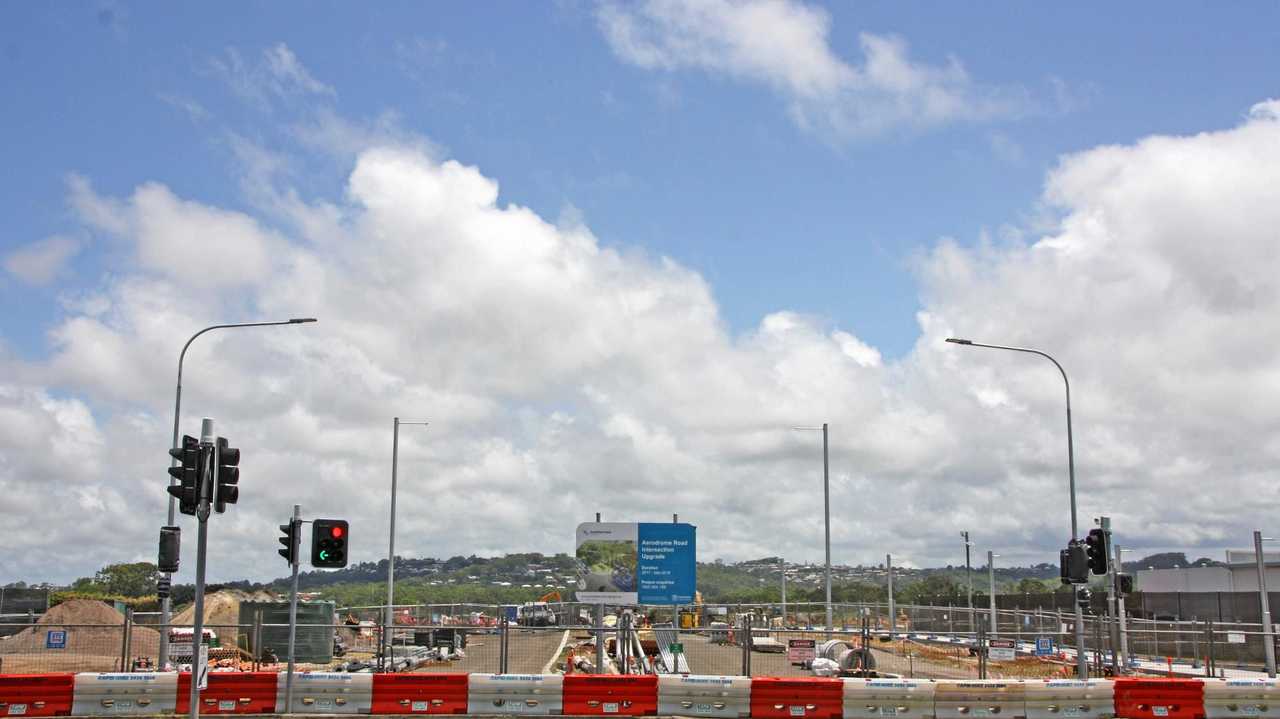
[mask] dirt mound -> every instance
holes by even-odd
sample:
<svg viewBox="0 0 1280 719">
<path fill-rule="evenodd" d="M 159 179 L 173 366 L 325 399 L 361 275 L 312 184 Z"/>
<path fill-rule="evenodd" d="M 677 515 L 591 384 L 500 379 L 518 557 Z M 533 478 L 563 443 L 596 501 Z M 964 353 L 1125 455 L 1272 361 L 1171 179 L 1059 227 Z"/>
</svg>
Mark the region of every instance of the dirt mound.
<svg viewBox="0 0 1280 719">
<path fill-rule="evenodd" d="M 0 641 L 0 654 L 43 652 L 54 652 L 70 654 L 90 654 L 119 655 L 124 632 L 124 617 L 110 606 L 100 601 L 76 599 L 54 606 L 39 619 L 36 625 Z M 160 634 L 152 629 L 135 625 L 131 632 L 131 655 L 144 654 L 154 655 L 158 650 Z M 48 631 L 63 630 L 67 632 L 65 649 L 47 649 Z"/>
<path fill-rule="evenodd" d="M 236 627 L 240 620 L 240 603 L 247 601 L 278 601 L 277 596 L 265 591 L 248 592 L 231 589 L 206 595 L 204 599 L 204 624 L 220 634 L 226 633 L 234 636 Z M 182 626 L 189 626 L 193 624 L 195 616 L 194 605 L 190 605 L 173 617 L 172 624 Z"/>
<path fill-rule="evenodd" d="M 121 625 L 125 622 L 123 615 L 111 606 L 102 601 L 86 599 L 72 599 L 53 606 L 38 620 L 37 624 L 110 624 Z"/>
</svg>

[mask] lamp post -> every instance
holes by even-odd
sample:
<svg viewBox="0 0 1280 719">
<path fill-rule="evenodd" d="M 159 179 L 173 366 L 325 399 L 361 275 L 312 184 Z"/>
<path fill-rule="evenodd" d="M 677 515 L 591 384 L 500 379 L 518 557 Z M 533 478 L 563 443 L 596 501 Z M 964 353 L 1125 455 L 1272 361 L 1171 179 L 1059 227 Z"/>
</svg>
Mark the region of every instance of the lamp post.
<svg viewBox="0 0 1280 719">
<path fill-rule="evenodd" d="M 404 421 L 396 416 L 393 420 L 393 456 L 390 509 L 389 538 L 389 549 L 387 575 L 387 603 L 385 612 L 384 641 L 386 649 L 384 655 L 384 665 L 394 660 L 393 653 L 394 601 L 393 597 L 394 587 L 394 552 L 397 485 L 398 451 L 398 433 L 401 425 L 428 425 L 428 421 Z"/>
<path fill-rule="evenodd" d="M 965 565 L 966 569 L 967 589 L 967 602 L 969 613 L 969 631 L 976 631 L 976 617 L 973 604 L 973 589 L 971 569 L 971 560 L 970 555 L 973 544 L 970 540 L 968 531 L 963 531 L 961 534 L 964 539 L 966 561 Z"/>
<path fill-rule="evenodd" d="M 174 449 L 180 448 L 179 441 L 180 436 L 179 431 L 183 366 L 186 352 L 194 340 L 202 334 L 217 329 L 301 324 L 317 322 L 316 318 L 292 318 L 284 321 L 276 321 L 220 324 L 206 327 L 192 335 L 183 346 L 178 363 L 172 443 Z M 168 662 L 169 644 L 168 639 L 171 616 L 171 599 L 165 596 L 161 603 L 161 626 L 158 663 L 162 672 Z M 168 500 L 167 525 L 172 526 L 175 521 L 175 498 L 171 495 Z M 170 466 L 179 466 L 180 460 L 174 456 Z M 177 483 L 176 478 L 170 477 L 170 486 Z M 164 578 L 171 579 L 171 573 L 164 573 Z"/>
<path fill-rule="evenodd" d="M 995 596 L 996 590 L 994 571 L 994 558 L 1002 556 L 989 551 L 987 553 L 987 561 L 989 573 L 989 601 L 990 623 L 990 629 L 992 636 L 996 635 L 998 631 L 997 609 Z"/>
<path fill-rule="evenodd" d="M 829 637 L 833 628 L 830 529 L 829 465 L 828 447 L 829 427 L 828 423 L 824 423 L 819 427 L 793 427 L 794 430 L 811 431 L 821 430 L 823 436 L 824 518 L 825 558 L 825 602 L 826 630 Z"/>
<path fill-rule="evenodd" d="M 1072 428 L 1071 423 L 1070 390 L 1069 380 L 1061 364 L 1049 354 L 1036 349 L 980 343 L 968 339 L 946 338 L 946 342 L 961 345 L 1005 350 L 1039 355 L 1051 361 L 1060 372 L 1064 381 L 1066 401 L 1066 415 L 1071 529 L 1070 542 L 1074 545 L 1078 540 L 1077 507 L 1075 485 Z M 1075 631 L 1078 677 L 1083 680 L 1088 678 L 1087 657 L 1084 650 L 1084 622 L 1083 609 L 1078 600 L 1075 604 Z"/>
<path fill-rule="evenodd" d="M 1268 676 L 1274 678 L 1277 673 L 1274 640 L 1274 627 L 1271 621 L 1268 592 L 1266 586 L 1266 568 L 1263 551 L 1263 542 L 1272 539 L 1262 537 L 1261 532 L 1256 530 L 1253 532 L 1255 547 L 1255 555 L 1258 573 L 1261 619 L 1263 626 L 1265 662 Z"/>
</svg>

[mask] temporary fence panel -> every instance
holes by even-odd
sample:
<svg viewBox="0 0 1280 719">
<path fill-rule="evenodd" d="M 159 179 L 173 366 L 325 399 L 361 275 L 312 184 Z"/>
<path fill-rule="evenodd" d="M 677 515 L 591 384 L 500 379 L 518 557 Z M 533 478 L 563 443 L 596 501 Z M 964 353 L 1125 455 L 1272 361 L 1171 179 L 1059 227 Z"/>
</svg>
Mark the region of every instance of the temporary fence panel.
<svg viewBox="0 0 1280 719">
<path fill-rule="evenodd" d="M 810 719 L 840 719 L 843 715 L 843 681 L 833 678 L 789 678 L 758 677 L 752 678 L 751 693 L 751 716 L 758 719 L 796 717 L 804 717 Z"/>
<path fill-rule="evenodd" d="M 939 719 L 966 719 L 970 717 L 1009 717 L 1021 715 L 1025 711 L 1024 686 L 1021 681 L 954 681 L 940 680 L 936 683 L 935 696 L 935 716 Z"/>
<path fill-rule="evenodd" d="M 277 685 L 276 713 L 337 714 L 366 714 L 371 712 L 373 674 L 355 673 L 308 672 L 309 673 L 294 673 L 292 707 L 286 705 L 286 675 L 281 672 Z"/>
<path fill-rule="evenodd" d="M 67 715 L 72 710 L 74 691 L 74 675 L 66 674 L 32 674 L 18 675 L 0 675 L 0 716 L 32 716 L 37 717 Z"/>
<path fill-rule="evenodd" d="M 300 663 L 324 664 L 332 661 L 335 634 L 341 634 L 348 644 L 360 628 L 334 627 L 334 603 L 329 601 L 311 602 L 298 601 L 295 637 L 295 660 Z M 240 645 L 256 657 L 262 657 L 264 649 L 270 649 L 280 657 L 285 656 L 289 642 L 289 602 L 266 602 L 246 601 L 239 604 L 238 622 L 244 635 Z M 258 638 L 260 645 L 255 645 L 254 633 L 248 630 L 254 623 L 257 616 L 261 617 L 262 626 Z"/>
<path fill-rule="evenodd" d="M 745 677 L 719 676 L 660 676 L 658 680 L 658 713 L 662 715 L 674 715 L 736 719 L 750 716 L 752 679 Z"/>
<path fill-rule="evenodd" d="M 931 719 L 934 715 L 935 682 L 928 680 L 901 679 L 844 679 L 843 684 L 843 719 L 866 718 L 892 716 L 910 719 Z"/>
<path fill-rule="evenodd" d="M 1027 681 L 1024 685 L 1026 719 L 1058 719 L 1062 717 L 1072 717 L 1082 719 L 1109 719 L 1115 716 L 1114 697 L 1114 683 L 1109 680 L 1062 680 Z"/>
<path fill-rule="evenodd" d="M 156 714 L 174 711 L 176 702 L 177 673 L 82 673 L 75 675 L 73 715 L 83 716 Z"/>
<path fill-rule="evenodd" d="M 466 714 L 468 710 L 468 675 L 464 673 L 407 673 L 403 674 L 375 674 L 373 679 L 371 712 L 377 714 Z"/>
<path fill-rule="evenodd" d="M 1205 716 L 1209 719 L 1228 717 L 1255 717 L 1263 719 L 1280 717 L 1280 683 L 1275 679 L 1260 679 L 1202 680 Z"/>
<path fill-rule="evenodd" d="M 275 713 L 279 681 L 283 681 L 281 675 L 275 672 L 209 672 L 207 688 L 200 691 L 200 713 L 205 714 L 228 714 L 232 713 L 255 714 Z M 182 714 L 189 712 L 191 673 L 179 674 L 177 685 L 177 713 Z"/>
<path fill-rule="evenodd" d="M 541 715 L 561 714 L 563 710 L 563 675 L 469 674 L 468 679 L 467 710 L 468 714 L 508 714 Z"/>
<path fill-rule="evenodd" d="M 657 713 L 657 675 L 598 675 L 572 674 L 564 677 L 563 690 L 563 712 L 568 715 L 589 715 L 618 714 L 631 716 L 652 715 Z"/>
<path fill-rule="evenodd" d="M 1204 682 L 1198 679 L 1153 679 L 1119 678 L 1115 680 L 1115 703 L 1117 716 L 1127 719 L 1152 719 L 1157 717 L 1171 719 L 1200 719 L 1206 715 L 1203 702 Z"/>
</svg>

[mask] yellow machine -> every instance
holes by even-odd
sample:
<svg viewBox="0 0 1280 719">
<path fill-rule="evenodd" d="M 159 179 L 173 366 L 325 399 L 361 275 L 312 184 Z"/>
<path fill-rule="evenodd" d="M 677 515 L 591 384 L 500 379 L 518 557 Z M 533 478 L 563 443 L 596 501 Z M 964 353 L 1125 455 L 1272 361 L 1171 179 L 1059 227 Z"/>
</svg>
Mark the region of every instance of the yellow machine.
<svg viewBox="0 0 1280 719">
<path fill-rule="evenodd" d="M 686 608 L 682 607 L 679 612 L 679 622 L 680 628 L 687 629 L 699 628 L 702 624 L 702 617 L 703 607 L 702 596 L 700 592 L 695 592 L 695 599 L 694 604 Z"/>
</svg>

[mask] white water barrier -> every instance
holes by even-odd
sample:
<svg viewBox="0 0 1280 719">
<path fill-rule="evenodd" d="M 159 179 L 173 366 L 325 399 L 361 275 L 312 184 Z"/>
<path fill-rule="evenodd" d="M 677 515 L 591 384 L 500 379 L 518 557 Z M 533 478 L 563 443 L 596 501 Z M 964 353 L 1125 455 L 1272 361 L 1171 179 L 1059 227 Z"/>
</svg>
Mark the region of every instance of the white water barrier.
<svg viewBox="0 0 1280 719">
<path fill-rule="evenodd" d="M 751 679 L 747 677 L 715 676 L 660 676 L 658 680 L 658 714 L 733 719 L 751 716 Z"/>
<path fill-rule="evenodd" d="M 560 715 L 563 708 L 563 675 L 470 674 L 468 680 L 468 713 L 474 715 L 514 714 L 529 715 Z"/>
<path fill-rule="evenodd" d="M 79 673 L 75 677 L 72 714 L 81 716 L 92 715 L 136 715 L 175 712 L 178 675 L 174 673 L 140 673 Z"/>
</svg>

